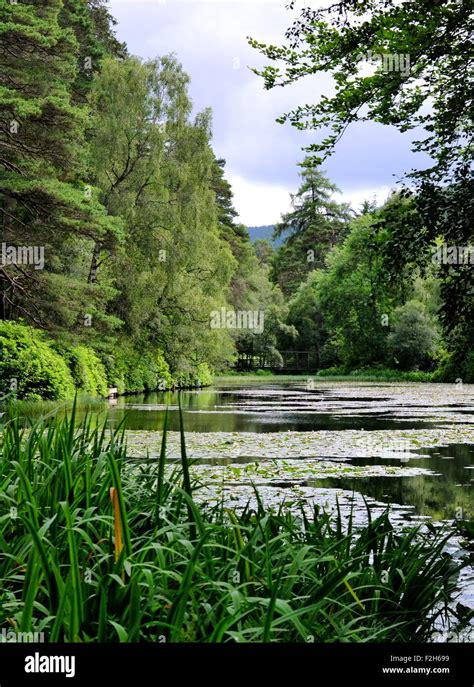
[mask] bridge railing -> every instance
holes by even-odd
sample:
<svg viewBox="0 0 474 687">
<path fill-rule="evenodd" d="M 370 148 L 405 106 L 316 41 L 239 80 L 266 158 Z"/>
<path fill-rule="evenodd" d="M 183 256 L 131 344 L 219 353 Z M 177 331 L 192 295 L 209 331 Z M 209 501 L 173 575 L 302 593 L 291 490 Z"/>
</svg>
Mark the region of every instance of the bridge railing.
<svg viewBox="0 0 474 687">
<path fill-rule="evenodd" d="M 267 369 L 275 371 L 309 372 L 318 368 L 317 360 L 315 351 L 279 351 L 281 358 L 278 359 L 267 352 L 241 351 L 235 366 L 236 371 L 251 371 L 259 369 Z"/>
</svg>

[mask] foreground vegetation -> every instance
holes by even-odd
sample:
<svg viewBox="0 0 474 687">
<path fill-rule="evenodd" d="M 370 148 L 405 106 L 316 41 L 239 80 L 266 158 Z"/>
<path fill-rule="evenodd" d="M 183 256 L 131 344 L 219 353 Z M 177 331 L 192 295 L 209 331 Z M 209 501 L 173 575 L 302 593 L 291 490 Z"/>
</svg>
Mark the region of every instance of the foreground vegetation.
<svg viewBox="0 0 474 687">
<path fill-rule="evenodd" d="M 412 641 L 429 639 L 454 590 L 460 565 L 443 552 L 447 536 L 436 529 L 394 531 L 387 512 L 361 529 L 353 530 L 351 517 L 332 517 L 315 509 L 311 519 L 302 512 L 265 511 L 261 502 L 255 511 L 248 507 L 238 512 L 219 506 L 198 505 L 200 485 L 191 481 L 183 433 L 181 429 L 181 463 L 166 464 L 166 420 L 159 460 L 128 461 L 123 430 L 113 434 L 87 420 L 75 431 L 75 408 L 67 419 L 21 429 L 16 419 L 6 423 L 0 438 L 0 581 L 0 624 L 23 632 L 45 632 L 46 641 L 168 641 L 172 642 L 227 641 Z"/>
</svg>

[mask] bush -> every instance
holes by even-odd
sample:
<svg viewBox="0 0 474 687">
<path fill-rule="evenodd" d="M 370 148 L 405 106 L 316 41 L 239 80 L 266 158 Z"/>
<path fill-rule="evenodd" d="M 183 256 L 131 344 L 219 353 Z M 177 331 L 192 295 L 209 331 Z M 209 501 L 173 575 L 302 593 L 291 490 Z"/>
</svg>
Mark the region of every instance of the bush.
<svg viewBox="0 0 474 687">
<path fill-rule="evenodd" d="M 109 384 L 109 386 L 117 388 L 119 395 L 126 393 L 125 376 L 125 362 L 122 357 L 115 354 L 104 354 L 102 357 L 102 361 L 106 372 L 106 376 Z"/>
<path fill-rule="evenodd" d="M 173 386 L 180 388 L 192 388 L 211 385 L 213 381 L 213 374 L 208 364 L 206 363 L 200 363 L 195 366 L 190 365 L 182 366 L 181 369 L 173 374 Z"/>
<path fill-rule="evenodd" d="M 382 367 L 371 367 L 354 370 L 349 370 L 343 367 L 331 367 L 333 368 L 322 369 L 317 372 L 316 376 L 321 378 L 330 377 L 344 378 L 349 381 L 361 381 L 412 382 L 425 382 L 440 381 L 434 377 L 434 373 L 419 371 L 404 371 L 384 368 Z"/>
<path fill-rule="evenodd" d="M 435 381 L 453 383 L 457 381 L 461 381 L 465 383 L 474 383 L 474 350 L 467 353 L 466 357 L 460 360 L 454 354 L 443 351 L 438 362 L 438 367 L 434 375 Z"/>
<path fill-rule="evenodd" d="M 340 366 L 334 366 L 322 369 L 317 372 L 317 376 L 345 376 L 349 374 L 347 368 Z"/>
<path fill-rule="evenodd" d="M 169 389 L 173 384 L 169 366 L 165 359 L 163 352 L 158 349 L 152 354 L 146 356 L 147 366 L 148 372 L 146 380 L 146 389 L 150 391 L 157 389 Z"/>
<path fill-rule="evenodd" d="M 173 374 L 173 386 L 179 388 L 188 388 L 196 385 L 193 376 L 192 372 L 189 368 L 189 370 L 181 370 Z"/>
<path fill-rule="evenodd" d="M 213 375 L 207 363 L 201 363 L 197 365 L 196 372 L 196 376 L 200 386 L 210 386 L 213 381 Z"/>
<path fill-rule="evenodd" d="M 108 385 L 105 367 L 99 358 L 93 350 L 83 345 L 79 345 L 71 348 L 66 352 L 66 356 L 76 387 L 89 395 L 106 397 L 108 394 Z"/>
<path fill-rule="evenodd" d="M 423 304 L 413 300 L 406 303 L 394 311 L 394 320 L 391 331 L 388 337 L 388 347 L 396 365 L 405 370 L 411 370 L 421 367 L 427 367 L 435 348 L 436 331 Z"/>
<path fill-rule="evenodd" d="M 162 352 L 158 348 L 154 353 L 149 352 L 145 353 L 139 352 L 127 345 L 122 345 L 114 355 L 107 357 L 105 361 L 109 378 L 111 385 L 118 388 L 119 393 L 137 393 L 169 388 L 173 385 L 172 377 L 167 363 Z"/>
<path fill-rule="evenodd" d="M 39 331 L 17 323 L 9 322 L 0 322 L 0 387 L 4 393 L 15 386 L 19 398 L 26 399 L 46 399 L 53 400 L 72 398 L 75 392 L 73 379 L 66 363 Z"/>
</svg>

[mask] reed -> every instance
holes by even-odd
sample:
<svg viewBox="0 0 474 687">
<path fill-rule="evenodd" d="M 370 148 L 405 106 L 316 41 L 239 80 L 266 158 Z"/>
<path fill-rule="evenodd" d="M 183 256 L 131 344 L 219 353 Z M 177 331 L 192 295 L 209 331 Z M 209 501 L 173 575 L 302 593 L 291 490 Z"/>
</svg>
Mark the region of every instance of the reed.
<svg viewBox="0 0 474 687">
<path fill-rule="evenodd" d="M 158 462 L 146 457 L 140 462 L 127 460 L 124 427 L 113 432 L 86 417 L 78 424 L 74 405 L 65 417 L 33 422 L 28 428 L 16 418 L 6 421 L 0 435 L 0 625 L 45 633 L 46 641 L 148 641 L 195 642 L 422 641 L 429 638 L 453 594 L 461 565 L 444 552 L 448 533 L 433 528 L 394 531 L 388 512 L 357 531 L 339 511 L 335 518 L 315 507 L 313 513 L 265 510 L 261 500 L 239 511 L 199 503 L 200 485 L 193 480 L 182 431 L 181 461 L 166 464 L 166 425 Z"/>
</svg>

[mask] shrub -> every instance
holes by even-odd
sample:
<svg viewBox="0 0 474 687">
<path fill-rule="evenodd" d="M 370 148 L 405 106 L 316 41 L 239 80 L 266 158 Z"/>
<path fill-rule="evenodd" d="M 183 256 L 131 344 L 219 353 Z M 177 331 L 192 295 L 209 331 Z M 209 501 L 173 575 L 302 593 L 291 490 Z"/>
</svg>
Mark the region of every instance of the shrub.
<svg viewBox="0 0 474 687">
<path fill-rule="evenodd" d="M 317 372 L 317 376 L 344 376 L 350 374 L 346 367 L 340 366 L 332 366 L 330 367 L 321 369 Z"/>
<path fill-rule="evenodd" d="M 39 331 L 18 323 L 8 322 L 0 322 L 0 386 L 4 392 L 11 388 L 13 379 L 19 399 L 45 399 L 54 400 L 70 398 L 74 396 L 74 382 L 66 363 Z"/>
<path fill-rule="evenodd" d="M 71 348 L 66 352 L 66 356 L 76 387 L 80 390 L 92 396 L 100 396 L 104 397 L 108 395 L 108 385 L 105 367 L 95 352 L 91 349 L 83 345 L 79 345 Z"/>
<path fill-rule="evenodd" d="M 207 363 L 201 363 L 197 365 L 196 371 L 196 375 L 200 386 L 210 386 L 213 381 L 213 375 Z"/>
<path fill-rule="evenodd" d="M 191 370 L 181 370 L 173 374 L 173 386 L 180 388 L 186 388 L 194 386 L 194 382 Z"/>
<path fill-rule="evenodd" d="M 152 360 L 150 364 L 150 369 L 152 373 L 152 389 L 162 388 L 164 384 L 166 389 L 172 387 L 172 378 L 168 364 L 164 357 L 164 355 L 162 351 L 158 349 L 152 357 Z"/>
<path fill-rule="evenodd" d="M 417 301 L 409 301 L 394 311 L 394 320 L 391 331 L 388 337 L 388 347 L 396 365 L 406 370 L 410 370 L 429 364 L 430 356 L 434 353 L 435 345 L 436 331 L 423 304 Z"/>
<path fill-rule="evenodd" d="M 459 360 L 455 354 L 443 351 L 438 360 L 438 367 L 434 375 L 434 380 L 444 382 L 453 383 L 459 380 L 465 383 L 474 383 L 474 351 L 470 350 L 463 359 Z"/>
<path fill-rule="evenodd" d="M 467 353 L 465 362 L 463 368 L 463 373 L 464 375 L 463 380 L 467 383 L 474 383 L 474 350 L 471 350 Z"/>
<path fill-rule="evenodd" d="M 102 361 L 104 365 L 109 386 L 117 388 L 119 394 L 123 394 L 126 392 L 125 379 L 125 362 L 122 357 L 115 354 L 102 354 Z"/>
<path fill-rule="evenodd" d="M 157 349 L 153 352 L 140 352 L 125 344 L 120 346 L 117 352 L 105 359 L 110 384 L 118 388 L 119 393 L 137 393 L 172 387 L 173 382 L 168 365 L 161 350 Z"/>
<path fill-rule="evenodd" d="M 199 363 L 198 365 L 194 366 L 187 364 L 182 365 L 180 369 L 173 374 L 173 386 L 180 388 L 192 388 L 211 385 L 213 381 L 213 374 L 208 364 L 206 363 Z"/>
</svg>

